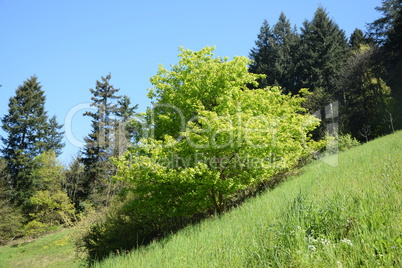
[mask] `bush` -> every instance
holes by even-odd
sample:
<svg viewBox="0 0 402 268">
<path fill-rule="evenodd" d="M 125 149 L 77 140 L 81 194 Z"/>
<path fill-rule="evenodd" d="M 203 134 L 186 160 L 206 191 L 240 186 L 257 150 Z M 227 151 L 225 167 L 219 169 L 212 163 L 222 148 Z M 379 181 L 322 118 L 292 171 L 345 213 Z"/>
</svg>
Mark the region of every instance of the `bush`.
<svg viewBox="0 0 402 268">
<path fill-rule="evenodd" d="M 24 218 L 22 212 L 18 209 L 14 208 L 12 205 L 5 201 L 0 202 L 0 245 L 5 244 L 15 238 L 23 235 L 23 224 Z"/>
<path fill-rule="evenodd" d="M 144 206 L 139 204 L 140 200 L 134 197 L 132 193 L 129 192 L 124 195 L 115 197 L 111 205 L 105 211 L 99 212 L 92 211 L 78 224 L 74 239 L 76 245 L 80 252 L 85 254 L 89 263 L 106 258 L 111 254 L 118 254 L 122 252 L 127 252 L 134 248 L 147 244 L 156 239 L 164 237 L 167 234 L 174 232 L 190 223 L 190 219 L 174 217 L 157 217 L 154 215 L 140 212 L 136 209 Z"/>
<path fill-rule="evenodd" d="M 350 134 L 345 134 L 347 135 L 340 135 L 338 139 L 338 145 L 339 151 L 344 151 L 356 146 L 360 145 L 360 143 L 357 139 L 353 138 Z"/>
<path fill-rule="evenodd" d="M 45 233 L 49 230 L 50 226 L 51 225 L 40 222 L 36 220 L 33 220 L 29 222 L 24 226 L 24 235 L 34 237 L 36 238 Z"/>
<path fill-rule="evenodd" d="M 47 190 L 43 191 L 37 191 L 30 199 L 30 203 L 33 212 L 29 214 L 32 218 L 36 220 L 45 224 L 55 225 L 64 224 L 68 226 L 72 226 L 72 221 L 74 217 L 75 210 L 73 205 L 66 194 L 60 190 L 53 192 Z"/>
</svg>

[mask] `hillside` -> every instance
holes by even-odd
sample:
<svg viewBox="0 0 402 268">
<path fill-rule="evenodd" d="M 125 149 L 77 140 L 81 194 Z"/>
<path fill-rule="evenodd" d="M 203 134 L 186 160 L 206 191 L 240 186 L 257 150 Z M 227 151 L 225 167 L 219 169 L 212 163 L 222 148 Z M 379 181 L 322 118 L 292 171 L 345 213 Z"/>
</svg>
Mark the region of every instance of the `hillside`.
<svg viewBox="0 0 402 268">
<path fill-rule="evenodd" d="M 319 160 L 301 169 L 299 176 L 289 179 L 278 187 L 246 202 L 241 206 L 220 217 L 211 218 L 197 225 L 189 227 L 159 242 L 154 242 L 149 246 L 118 256 L 112 256 L 100 263 L 96 263 L 94 267 L 268 267 L 346 267 L 367 266 L 400 267 L 402 263 L 402 158 L 402 132 L 398 132 L 352 149 L 339 155 L 339 166 L 333 167 Z M 27 243 L 0 248 L 0 267 L 80 267 L 84 265 L 82 261 L 74 259 L 73 244 L 68 235 L 71 229 Z"/>
<path fill-rule="evenodd" d="M 125 255 L 111 257 L 94 266 L 99 267 L 268 267 L 333 267 L 380 266 L 389 267 L 402 265 L 402 175 L 402 131 L 392 135 L 378 139 L 340 154 L 338 167 L 331 166 L 322 161 L 317 161 L 303 168 L 300 175 L 287 181 L 275 189 L 249 201 L 221 217 L 210 219 L 198 225 L 189 227 L 175 235 Z"/>
</svg>

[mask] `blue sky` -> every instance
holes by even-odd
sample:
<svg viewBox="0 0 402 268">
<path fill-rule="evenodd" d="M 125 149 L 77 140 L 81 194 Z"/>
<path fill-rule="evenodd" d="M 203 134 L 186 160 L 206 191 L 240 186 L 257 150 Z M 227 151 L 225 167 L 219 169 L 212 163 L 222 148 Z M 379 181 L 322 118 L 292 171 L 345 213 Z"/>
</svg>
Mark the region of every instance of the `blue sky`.
<svg viewBox="0 0 402 268">
<path fill-rule="evenodd" d="M 46 108 L 50 116 L 56 115 L 59 123 L 68 125 L 75 140 L 65 139 L 66 146 L 60 158 L 64 164 L 68 164 L 78 151 L 78 144 L 90 131 L 90 118 L 82 118 L 82 108 L 87 106 L 91 97 L 89 88 L 95 88 L 95 81 L 111 72 L 112 76 L 111 82 L 116 88 L 120 88 L 120 94 L 128 95 L 134 104 L 139 104 L 139 111 L 144 111 L 150 103 L 146 96 L 147 89 L 151 87 L 149 78 L 155 74 L 160 63 L 166 66 L 177 63 L 178 46 L 198 51 L 201 47 L 216 45 L 216 56 L 248 56 L 264 19 L 272 25 L 276 23 L 282 10 L 294 26 L 301 27 L 304 20 L 311 20 L 316 9 L 320 5 L 327 9 L 328 13 L 349 36 L 356 27 L 365 30 L 366 23 L 372 22 L 381 15 L 374 8 L 381 5 L 381 0 L 354 0 L 350 1 L 338 0 L 284 0 L 278 1 L 258 0 L 238 1 L 234 0 L 176 1 L 114 1 L 72 0 L 68 1 L 42 0 L 0 0 L 0 86 L 0 117 L 7 113 L 9 97 L 14 96 L 16 88 L 32 75 L 38 76 L 47 97 Z M 65 123 L 66 115 L 72 116 L 70 121 Z M 5 134 L 0 130 L 0 136 Z"/>
</svg>

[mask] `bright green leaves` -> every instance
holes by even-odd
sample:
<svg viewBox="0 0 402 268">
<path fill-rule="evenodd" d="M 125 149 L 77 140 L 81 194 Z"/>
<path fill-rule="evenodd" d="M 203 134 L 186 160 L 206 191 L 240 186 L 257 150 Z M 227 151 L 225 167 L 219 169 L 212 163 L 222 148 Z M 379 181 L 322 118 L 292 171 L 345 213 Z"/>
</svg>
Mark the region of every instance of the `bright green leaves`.
<svg viewBox="0 0 402 268">
<path fill-rule="evenodd" d="M 308 135 L 319 123 L 318 119 L 305 113 L 301 106 L 304 99 L 298 96 L 284 95 L 279 87 L 254 90 L 247 90 L 246 85 L 254 84 L 262 76 L 249 73 L 247 67 L 249 60 L 244 57 L 236 57 L 231 60 L 212 56 L 213 48 L 208 47 L 196 52 L 181 48 L 180 61 L 169 71 L 160 65 L 158 73 L 150 79 L 154 86 L 149 95 L 155 102 L 153 108 L 148 110 L 148 119 L 154 136 L 142 140 L 140 144 L 117 161 L 119 172 L 117 178 L 131 183 L 131 189 L 146 209 L 146 213 L 170 217 L 187 216 L 213 208 L 218 213 L 222 213 L 229 198 L 234 198 L 238 191 L 255 186 L 276 174 L 283 172 L 295 166 L 299 160 L 318 148 L 319 144 L 311 140 Z"/>
</svg>

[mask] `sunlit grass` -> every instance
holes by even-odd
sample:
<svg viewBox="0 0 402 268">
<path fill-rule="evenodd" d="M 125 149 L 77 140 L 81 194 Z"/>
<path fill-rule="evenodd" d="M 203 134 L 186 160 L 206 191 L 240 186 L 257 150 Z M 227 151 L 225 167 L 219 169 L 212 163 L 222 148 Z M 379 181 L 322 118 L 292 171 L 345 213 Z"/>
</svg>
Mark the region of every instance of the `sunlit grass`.
<svg viewBox="0 0 402 268">
<path fill-rule="evenodd" d="M 69 236 L 70 230 L 65 230 L 60 232 L 50 235 L 28 242 L 22 242 L 17 244 L 6 246 L 0 248 L 0 267 L 3 268 L 27 267 L 32 268 L 52 267 L 65 268 L 83 267 L 84 262 L 82 260 L 76 259 L 75 248 L 74 244 Z"/>
<path fill-rule="evenodd" d="M 247 201 L 244 205 L 218 218 L 209 219 L 198 225 L 188 227 L 177 234 L 143 248 L 118 256 L 113 256 L 96 265 L 96 267 L 260 267 L 272 266 L 277 267 L 389 267 L 402 265 L 402 168 L 402 131 L 395 134 L 352 149 L 339 155 L 339 166 L 333 167 L 322 161 L 317 161 L 302 169 L 302 174 L 295 178 L 291 178 L 274 190 Z"/>
</svg>

